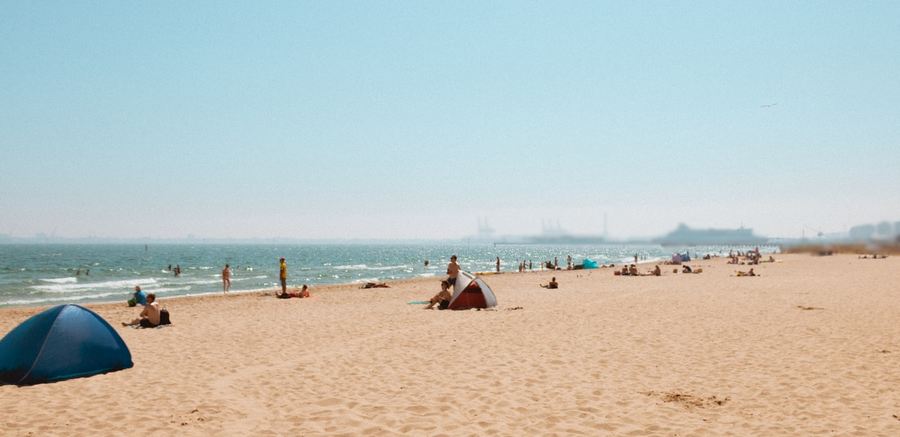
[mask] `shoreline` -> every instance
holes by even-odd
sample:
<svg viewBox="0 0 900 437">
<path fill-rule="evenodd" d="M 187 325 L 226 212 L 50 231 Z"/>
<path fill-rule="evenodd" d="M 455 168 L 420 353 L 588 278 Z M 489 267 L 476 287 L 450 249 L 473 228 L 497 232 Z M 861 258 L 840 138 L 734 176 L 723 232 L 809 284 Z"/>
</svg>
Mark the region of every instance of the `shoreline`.
<svg viewBox="0 0 900 437">
<path fill-rule="evenodd" d="M 900 351 L 900 298 L 900 258 L 860 259 L 854 255 L 776 255 L 777 263 L 730 266 L 725 258 L 691 261 L 703 274 L 674 273 L 666 267 L 661 276 L 615 277 L 612 269 L 543 271 L 481 275 L 497 296 L 498 308 L 486 311 L 427 311 L 409 302 L 426 300 L 438 291 L 437 277 L 390 281 L 391 288 L 360 289 L 358 283 L 313 287 L 311 299 L 275 299 L 271 289 L 160 300 L 171 312 L 172 325 L 163 329 L 134 329 L 117 326 L 140 311 L 121 302 L 86 305 L 110 323 L 129 348 L 135 367 L 117 372 L 26 387 L 0 385 L 0 401 L 6 431 L 12 435 L 93 434 L 154 424 L 156 433 L 256 435 L 424 435 L 728 435 L 897 434 L 900 375 L 895 371 Z M 0 309 L 0 333 L 8 332 L 41 308 Z M 760 277 L 737 277 L 735 272 L 753 267 Z M 558 277 L 559 290 L 540 288 L 552 276 Z M 135 408 L 135 402 L 152 398 L 152 408 Z M 83 403 L 85 397 L 105 400 Z"/>
<path fill-rule="evenodd" d="M 221 253 L 199 248 L 170 253 L 164 251 L 152 252 L 148 255 L 123 252 L 119 249 L 99 250 L 78 262 L 78 251 L 60 249 L 44 254 L 39 246 L 31 246 L 28 251 L 3 254 L 11 264 L 0 276 L 0 308 L 19 308 L 69 303 L 102 303 L 115 302 L 123 296 L 127 296 L 134 285 L 141 285 L 145 292 L 156 292 L 161 297 L 214 293 L 221 290 L 219 259 L 224 259 L 236 268 L 232 291 L 254 291 L 274 286 L 278 282 L 269 264 L 260 264 L 269 249 L 262 247 L 245 249 L 237 248 Z M 408 278 L 442 276 L 444 254 L 436 255 L 433 247 L 411 250 L 400 246 L 386 249 L 370 248 L 360 253 L 346 253 L 330 248 L 322 253 L 305 254 L 297 247 L 280 251 L 297 260 L 291 275 L 299 284 L 304 282 L 312 286 L 380 281 L 393 281 Z M 538 252 L 496 253 L 492 248 L 465 249 L 463 267 L 466 271 L 493 270 L 493 255 L 498 254 L 504 261 L 504 271 L 515 272 L 515 259 L 535 259 L 534 271 L 540 271 L 542 260 L 552 260 L 558 252 L 565 268 L 565 253 L 572 253 L 576 263 L 587 257 L 604 264 L 629 262 L 622 251 L 595 247 L 584 250 L 549 247 L 533 248 Z M 641 259 L 639 263 L 663 262 L 669 258 L 669 251 L 657 246 L 633 251 L 651 259 Z M 164 267 L 168 263 L 174 266 L 179 257 L 190 257 L 183 277 L 175 277 Z M 716 253 L 721 248 L 697 248 L 696 253 Z M 78 270 L 85 271 L 96 267 L 95 275 L 79 277 Z M 421 258 L 435 260 L 430 266 L 422 267 Z M 32 260 L 48 258 L 35 266 Z"/>
</svg>

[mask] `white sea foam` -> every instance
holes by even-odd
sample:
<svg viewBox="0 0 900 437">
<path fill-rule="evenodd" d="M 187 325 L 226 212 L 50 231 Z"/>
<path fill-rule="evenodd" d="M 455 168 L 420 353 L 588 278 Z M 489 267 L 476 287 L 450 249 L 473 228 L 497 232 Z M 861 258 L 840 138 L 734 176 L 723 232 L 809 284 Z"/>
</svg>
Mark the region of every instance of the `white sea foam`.
<svg viewBox="0 0 900 437">
<path fill-rule="evenodd" d="M 61 284 L 76 283 L 78 278 L 74 277 L 65 277 L 63 278 L 50 278 L 40 279 L 40 281 L 52 283 L 57 284 Z"/>
<path fill-rule="evenodd" d="M 122 292 L 108 292 L 106 293 L 101 293 L 73 296 L 51 297 L 32 299 L 13 299 L 2 301 L 0 301 L 0 306 L 9 305 L 32 305 L 55 302 L 67 302 L 84 300 L 89 299 L 98 299 L 111 296 L 122 295 Z"/>
<path fill-rule="evenodd" d="M 366 264 L 356 264 L 352 265 L 341 265 L 332 267 L 333 269 L 344 270 L 366 270 L 381 271 L 401 269 L 408 268 L 408 265 L 384 266 L 373 266 L 371 267 Z"/>
<path fill-rule="evenodd" d="M 264 275 L 258 275 L 260 276 L 246 277 L 236 277 L 238 278 L 233 277 L 231 278 L 232 282 L 236 282 L 249 280 L 254 279 L 263 279 L 268 277 Z"/>
<path fill-rule="evenodd" d="M 36 285 L 29 288 L 39 291 L 57 293 L 69 293 L 93 290 L 102 289 L 127 289 L 137 285 L 144 286 L 159 283 L 155 278 L 141 278 L 139 279 L 122 280 L 87 283 L 69 283 L 49 285 Z"/>
<path fill-rule="evenodd" d="M 188 291 L 193 288 L 190 286 L 186 286 L 184 287 L 173 287 L 169 288 L 165 287 L 155 288 L 149 288 L 145 291 L 156 293 L 166 293 L 180 291 Z"/>
<path fill-rule="evenodd" d="M 364 270 L 368 268 L 369 267 L 365 264 L 357 264 L 353 265 L 342 265 L 334 266 L 333 269 L 348 270 Z"/>
<path fill-rule="evenodd" d="M 182 284 L 201 285 L 206 285 L 220 283 L 222 279 L 196 279 L 198 280 L 193 280 L 182 282 L 181 281 Z"/>
</svg>

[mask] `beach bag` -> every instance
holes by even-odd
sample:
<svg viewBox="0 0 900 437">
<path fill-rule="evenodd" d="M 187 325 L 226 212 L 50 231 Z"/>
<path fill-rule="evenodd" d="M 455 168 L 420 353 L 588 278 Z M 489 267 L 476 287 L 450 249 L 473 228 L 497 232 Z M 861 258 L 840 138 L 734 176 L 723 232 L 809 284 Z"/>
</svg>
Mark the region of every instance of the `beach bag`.
<svg viewBox="0 0 900 437">
<path fill-rule="evenodd" d="M 170 318 L 170 314 L 166 308 L 163 308 L 160 312 L 160 321 L 159 325 L 167 325 L 171 324 Z"/>
<path fill-rule="evenodd" d="M 133 307 L 137 305 L 137 302 L 135 298 L 132 298 L 128 300 L 127 303 L 129 307 Z"/>
</svg>

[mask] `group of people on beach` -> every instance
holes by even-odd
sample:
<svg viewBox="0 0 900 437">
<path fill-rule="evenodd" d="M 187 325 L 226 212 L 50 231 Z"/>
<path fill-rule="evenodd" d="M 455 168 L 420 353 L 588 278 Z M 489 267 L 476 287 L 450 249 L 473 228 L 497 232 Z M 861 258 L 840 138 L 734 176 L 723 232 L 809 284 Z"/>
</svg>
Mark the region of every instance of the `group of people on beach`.
<svg viewBox="0 0 900 437">
<path fill-rule="evenodd" d="M 629 265 L 624 265 L 620 271 L 618 270 L 613 273 L 617 276 L 661 276 L 661 270 L 659 265 L 655 265 L 654 269 L 653 269 L 646 273 L 640 273 L 637 268 L 636 264 Z"/>
<path fill-rule="evenodd" d="M 279 260 L 279 279 L 281 287 L 281 293 L 276 292 L 275 297 L 280 299 L 297 298 L 306 298 L 310 297 L 310 294 L 308 285 L 303 284 L 300 290 L 296 290 L 288 291 L 287 284 L 288 273 L 286 259 L 282 256 Z"/>
<path fill-rule="evenodd" d="M 423 309 L 433 309 L 437 305 L 439 310 L 448 309 L 451 302 L 452 296 L 450 292 L 450 287 L 455 285 L 457 281 L 459 273 L 461 269 L 458 263 L 458 259 L 456 255 L 452 255 L 447 266 L 447 278 L 441 281 L 441 291 L 431 298 L 428 305 Z M 498 272 L 500 260 L 498 256 L 497 260 Z"/>
<path fill-rule="evenodd" d="M 161 323 L 161 314 L 166 310 L 161 310 L 154 293 L 145 294 L 139 286 L 135 286 L 133 296 L 128 302 L 130 306 L 142 305 L 142 310 L 138 317 L 128 322 L 123 322 L 124 326 L 156 327 Z M 461 269 L 456 255 L 452 255 L 446 269 L 447 277 L 440 282 L 441 290 L 430 299 L 425 309 L 448 309 L 452 299 L 450 288 L 456 284 Z M 286 259 L 282 256 L 279 260 L 279 272 L 280 292 L 276 292 L 275 296 L 280 299 L 297 298 L 310 298 L 309 286 L 305 284 L 298 290 L 289 291 L 287 286 L 288 270 Z M 662 272 L 659 264 L 646 273 L 639 273 L 636 264 L 626 265 L 622 269 L 613 271 L 616 276 L 661 276 Z M 746 252 L 729 252 L 729 264 L 738 264 L 740 256 L 746 256 L 752 265 L 760 262 L 761 256 L 758 249 Z M 233 274 L 230 265 L 226 263 L 221 273 L 223 291 L 227 293 L 230 289 Z M 542 288 L 559 289 L 559 284 L 555 276 L 546 284 L 539 284 Z M 547 269 L 559 270 L 558 257 L 551 261 L 545 261 Z M 388 288 L 387 283 L 366 283 L 365 288 Z M 683 273 L 701 273 L 702 269 L 694 269 L 687 265 L 682 265 Z M 531 262 L 520 261 L 519 266 L 520 273 L 531 268 Z M 739 271 L 736 276 L 758 276 L 752 268 L 747 272 Z M 567 256 L 567 270 L 576 269 L 571 256 Z M 500 271 L 501 258 L 496 257 L 495 263 L 496 271 Z M 175 266 L 176 275 L 180 274 L 180 266 Z M 768 262 L 774 262 L 774 258 L 770 256 Z M 168 269 L 173 270 L 171 264 Z M 677 268 L 673 273 L 678 273 Z"/>
<path fill-rule="evenodd" d="M 741 265 L 756 265 L 767 262 L 775 262 L 774 257 L 770 255 L 767 260 L 763 260 L 759 249 L 758 247 L 753 250 L 750 250 L 746 252 L 736 251 L 730 251 L 728 256 L 729 258 L 728 264 Z M 742 262 L 741 257 L 746 260 Z"/>
</svg>

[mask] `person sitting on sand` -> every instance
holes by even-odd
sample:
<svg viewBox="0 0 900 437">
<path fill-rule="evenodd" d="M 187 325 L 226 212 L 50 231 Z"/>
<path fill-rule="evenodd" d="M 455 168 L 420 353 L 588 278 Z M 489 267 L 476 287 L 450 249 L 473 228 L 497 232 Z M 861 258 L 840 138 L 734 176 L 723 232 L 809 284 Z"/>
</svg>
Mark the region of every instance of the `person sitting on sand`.
<svg viewBox="0 0 900 437">
<path fill-rule="evenodd" d="M 747 272 L 739 271 L 737 272 L 737 276 L 741 277 L 746 276 L 757 276 L 755 273 L 753 268 L 752 268 Z"/>
<path fill-rule="evenodd" d="M 639 274 L 635 264 L 631 264 L 629 268 L 629 275 L 634 276 L 639 276 Z"/>
<path fill-rule="evenodd" d="M 377 288 L 391 288 L 386 283 L 382 282 L 367 282 L 360 288 L 364 289 Z"/>
<path fill-rule="evenodd" d="M 135 286 L 134 289 L 135 290 L 132 296 L 132 298 L 127 301 L 129 307 L 133 307 L 137 305 L 147 305 L 147 301 L 145 293 L 142 291 L 140 286 Z"/>
<path fill-rule="evenodd" d="M 446 280 L 441 281 L 441 291 L 431 298 L 428 305 L 423 309 L 431 309 L 437 304 L 439 310 L 443 310 L 449 307 L 450 300 L 452 297 L 449 291 L 450 283 Z"/>
<path fill-rule="evenodd" d="M 296 298 L 306 298 L 310 297 L 309 290 L 308 292 L 308 287 L 305 283 L 299 291 L 287 291 L 280 294 L 276 293 L 276 297 L 281 299 Z"/>
<path fill-rule="evenodd" d="M 159 305 L 156 301 L 156 295 L 153 293 L 149 293 L 146 297 L 147 304 L 144 307 L 138 318 L 134 319 L 129 322 L 122 322 L 122 326 L 128 326 L 139 325 L 144 328 L 157 327 L 160 322 L 160 310 Z"/>
<path fill-rule="evenodd" d="M 688 265 L 683 265 L 682 268 L 682 272 L 685 273 L 691 273 L 693 272 L 692 268 Z"/>
<path fill-rule="evenodd" d="M 540 285 L 541 287 L 549 289 L 558 289 L 559 285 L 555 277 L 552 277 L 549 283 L 545 285 L 543 284 Z"/>
<path fill-rule="evenodd" d="M 650 273 L 654 276 L 661 276 L 661 270 L 659 266 L 660 265 L 656 265 L 652 272 Z"/>
</svg>

